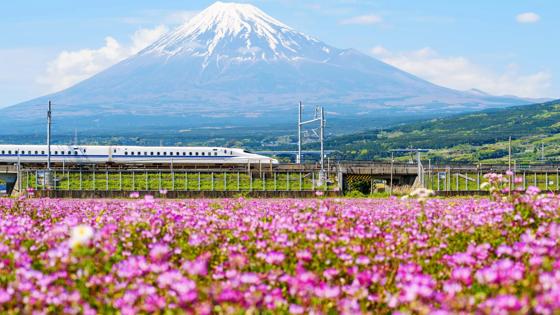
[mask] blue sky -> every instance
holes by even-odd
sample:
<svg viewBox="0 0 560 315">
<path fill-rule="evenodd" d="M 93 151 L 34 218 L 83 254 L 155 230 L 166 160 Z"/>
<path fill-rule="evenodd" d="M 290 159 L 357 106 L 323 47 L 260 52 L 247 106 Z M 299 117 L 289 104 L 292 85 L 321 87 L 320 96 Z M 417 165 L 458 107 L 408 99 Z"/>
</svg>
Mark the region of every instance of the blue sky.
<svg viewBox="0 0 560 315">
<path fill-rule="evenodd" d="M 494 94 L 511 94 L 529 97 L 560 97 L 560 65 L 558 35 L 560 28 L 560 0 L 477 0 L 465 1 L 431 0 L 416 1 L 406 0 L 335 0 L 313 1 L 279 0 L 254 0 L 249 2 L 294 28 L 339 48 L 355 48 L 440 85 L 461 89 L 475 88 Z M 129 56 L 164 32 L 184 22 L 215 1 L 137 0 L 100 0 L 92 1 L 58 0 L 21 0 L 4 2 L 0 8 L 0 107 L 10 105 L 67 87 Z"/>
</svg>

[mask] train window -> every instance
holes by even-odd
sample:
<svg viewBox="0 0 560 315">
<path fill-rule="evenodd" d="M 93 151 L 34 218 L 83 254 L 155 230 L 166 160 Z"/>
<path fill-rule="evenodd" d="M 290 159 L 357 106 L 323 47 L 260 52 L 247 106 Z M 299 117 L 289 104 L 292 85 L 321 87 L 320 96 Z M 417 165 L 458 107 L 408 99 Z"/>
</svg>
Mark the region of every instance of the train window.
<svg viewBox="0 0 560 315">
<path fill-rule="evenodd" d="M 74 155 L 78 155 L 78 151 L 74 151 Z"/>
<path fill-rule="evenodd" d="M 154 152 L 152 152 L 149 154 L 153 156 L 154 154 Z"/>
<path fill-rule="evenodd" d="M 233 155 L 233 151 L 230 151 L 230 155 Z"/>
<path fill-rule="evenodd" d="M 198 156 L 199 154 L 199 152 L 196 152 L 195 155 Z"/>
<path fill-rule="evenodd" d="M 57 155 L 58 155 L 58 151 L 54 151 L 54 154 Z"/>
<path fill-rule="evenodd" d="M 144 152 L 144 155 L 147 155 L 148 153 L 149 152 Z"/>
<path fill-rule="evenodd" d="M 135 155 L 135 153 L 133 152 L 131 152 L 131 155 Z"/>
<path fill-rule="evenodd" d="M 86 150 L 84 147 L 83 152 L 86 153 L 87 149 Z"/>
<path fill-rule="evenodd" d="M 68 151 L 68 155 L 71 155 L 73 153 L 70 151 Z"/>
<path fill-rule="evenodd" d="M 5 154 L 5 151 L 3 149 L 2 154 Z"/>
<path fill-rule="evenodd" d="M 191 152 L 189 152 L 189 156 L 192 156 L 194 154 Z"/>
<path fill-rule="evenodd" d="M 214 156 L 217 156 L 219 154 L 216 152 L 214 152 Z"/>
<path fill-rule="evenodd" d="M 183 156 L 186 156 L 186 152 L 183 152 Z"/>
<path fill-rule="evenodd" d="M 202 152 L 201 155 L 204 156 L 205 156 L 205 152 Z"/>
<path fill-rule="evenodd" d="M 167 154 L 167 152 L 163 152 L 163 155 L 166 156 Z"/>
<path fill-rule="evenodd" d="M 125 152 L 125 155 L 128 155 L 128 152 Z"/>
<path fill-rule="evenodd" d="M 158 157 L 160 154 L 160 152 L 157 152 Z"/>
<path fill-rule="evenodd" d="M 45 153 L 45 151 L 41 151 L 41 154 L 44 155 Z"/>
<path fill-rule="evenodd" d="M 227 150 L 224 150 L 224 153 L 227 154 Z"/>
<path fill-rule="evenodd" d="M 11 155 L 11 150 L 10 151 L 9 149 L 8 154 Z"/>
<path fill-rule="evenodd" d="M 31 155 L 32 153 L 32 151 L 28 151 L 28 154 Z"/>
</svg>

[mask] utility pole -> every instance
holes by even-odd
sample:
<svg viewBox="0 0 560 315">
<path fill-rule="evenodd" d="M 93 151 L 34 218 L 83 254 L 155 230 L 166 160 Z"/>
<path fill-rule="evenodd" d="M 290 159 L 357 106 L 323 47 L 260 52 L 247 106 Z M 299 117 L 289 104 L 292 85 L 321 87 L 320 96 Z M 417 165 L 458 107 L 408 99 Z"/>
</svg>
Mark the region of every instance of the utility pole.
<svg viewBox="0 0 560 315">
<path fill-rule="evenodd" d="M 508 169 L 511 174 L 511 152 L 512 154 L 511 145 L 511 136 L 509 137 L 508 148 Z M 510 176 L 509 179 L 509 186 L 508 195 L 511 196 L 511 192 L 513 185 L 512 180 L 513 182 L 513 176 Z"/>
<path fill-rule="evenodd" d="M 319 133 L 317 133 L 316 129 L 312 129 L 314 135 L 318 137 L 320 141 L 320 152 L 321 156 L 320 161 L 320 168 L 319 181 L 321 186 L 325 179 L 324 146 L 324 131 L 326 124 L 324 109 L 323 107 L 315 107 L 315 114 L 313 119 L 305 121 L 302 121 L 302 112 L 303 106 L 301 101 L 299 105 L 298 122 L 298 151 L 296 159 L 296 163 L 300 164 L 302 161 L 301 157 L 302 135 L 302 126 L 313 123 L 320 122 Z"/>
<path fill-rule="evenodd" d="M 302 109 L 303 105 L 301 101 L 299 102 L 298 113 L 298 152 L 296 158 L 296 162 L 297 164 L 301 164 L 301 155 L 302 139 L 301 135 L 302 117 Z"/>
<path fill-rule="evenodd" d="M 424 187 L 423 174 L 423 173 L 420 156 L 420 150 L 416 151 L 417 159 L 417 166 L 418 170 L 417 171 L 420 184 L 421 182 L 421 187 Z"/>
<path fill-rule="evenodd" d="M 324 109 L 322 106 L 320 109 L 320 152 L 321 156 L 320 163 L 321 171 L 320 176 L 322 182 L 325 178 L 324 159 L 324 132 L 325 122 L 324 113 Z"/>
<path fill-rule="evenodd" d="M 511 136 L 509 137 L 508 146 L 508 170 L 511 171 L 511 160 L 512 148 L 511 150 L 512 143 Z"/>
<path fill-rule="evenodd" d="M 390 181 L 390 194 L 392 197 L 393 191 L 393 175 L 394 169 L 393 171 L 394 165 L 394 153 L 395 152 L 391 151 L 391 164 Z"/>
<path fill-rule="evenodd" d="M 50 174 L 51 166 L 51 135 L 52 115 L 52 105 L 50 100 L 48 104 L 47 121 L 47 169 Z"/>
<path fill-rule="evenodd" d="M 43 175 L 43 187 L 50 189 L 52 185 L 50 184 L 52 183 L 51 176 L 51 136 L 52 114 L 52 105 L 51 101 L 48 102 L 47 121 L 47 170 Z"/>
</svg>

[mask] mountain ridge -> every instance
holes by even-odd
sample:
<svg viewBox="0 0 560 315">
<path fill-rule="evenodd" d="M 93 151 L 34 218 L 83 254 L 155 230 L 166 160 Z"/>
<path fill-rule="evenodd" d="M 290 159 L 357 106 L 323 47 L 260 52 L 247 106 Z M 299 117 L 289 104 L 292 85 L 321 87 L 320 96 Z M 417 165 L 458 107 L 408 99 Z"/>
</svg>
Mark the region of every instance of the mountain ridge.
<svg viewBox="0 0 560 315">
<path fill-rule="evenodd" d="M 434 161 L 451 162 L 479 162 L 483 161 L 498 162 L 507 156 L 507 147 L 508 137 L 512 138 L 514 144 L 513 148 L 514 158 L 522 158 L 526 160 L 535 159 L 534 149 L 539 150 L 541 143 L 548 143 L 548 158 L 560 159 L 560 147 L 551 145 L 560 141 L 560 99 L 542 103 L 497 109 L 489 109 L 472 113 L 455 115 L 447 117 L 432 119 L 409 123 L 382 129 L 365 131 L 332 138 L 328 142 L 328 147 L 339 147 L 342 153 L 338 156 L 350 159 L 377 159 L 390 156 L 390 150 L 401 148 L 420 148 L 432 150 L 426 156 Z"/>
<path fill-rule="evenodd" d="M 152 126 L 151 121 L 162 121 L 162 128 L 178 130 L 193 126 L 220 126 L 227 124 L 250 127 L 263 123 L 291 125 L 295 104 L 301 100 L 309 104 L 325 105 L 335 121 L 338 117 L 356 120 L 359 125 L 380 117 L 395 121 L 423 115 L 430 116 L 527 103 L 524 99 L 483 95 L 458 91 L 436 85 L 352 49 L 338 49 L 293 29 L 249 4 L 232 4 L 217 2 L 186 23 L 167 34 L 137 54 L 65 90 L 0 110 L 8 118 L 5 122 L 10 130 L 26 131 L 24 126 L 43 120 L 44 105 L 49 100 L 54 101 L 56 114 L 61 124 L 71 129 L 84 125 L 92 130 L 105 129 L 117 132 L 133 127 Z"/>
</svg>

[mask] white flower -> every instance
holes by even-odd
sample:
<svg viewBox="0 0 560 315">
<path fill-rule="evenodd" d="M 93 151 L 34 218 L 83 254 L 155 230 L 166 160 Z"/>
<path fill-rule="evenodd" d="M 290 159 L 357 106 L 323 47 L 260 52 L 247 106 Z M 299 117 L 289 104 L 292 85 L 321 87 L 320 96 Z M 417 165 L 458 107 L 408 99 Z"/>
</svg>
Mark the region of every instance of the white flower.
<svg viewBox="0 0 560 315">
<path fill-rule="evenodd" d="M 434 192 L 435 191 L 424 188 L 416 188 L 411 194 L 411 196 L 421 199 L 424 199 L 434 195 Z"/>
<path fill-rule="evenodd" d="M 79 245 L 86 245 L 93 236 L 94 232 L 93 228 L 87 225 L 81 224 L 83 225 L 79 225 L 72 228 L 69 243 L 71 248 L 75 248 Z"/>
<path fill-rule="evenodd" d="M 480 185 L 480 189 L 483 190 L 487 189 L 490 185 L 490 183 L 486 182 L 485 182 Z"/>
</svg>

